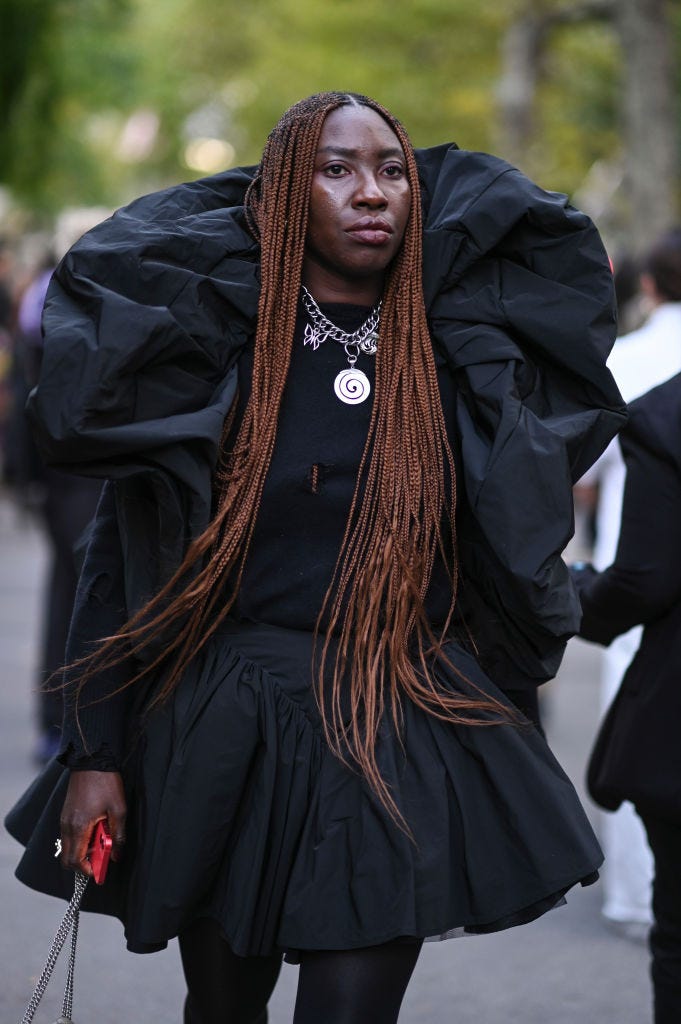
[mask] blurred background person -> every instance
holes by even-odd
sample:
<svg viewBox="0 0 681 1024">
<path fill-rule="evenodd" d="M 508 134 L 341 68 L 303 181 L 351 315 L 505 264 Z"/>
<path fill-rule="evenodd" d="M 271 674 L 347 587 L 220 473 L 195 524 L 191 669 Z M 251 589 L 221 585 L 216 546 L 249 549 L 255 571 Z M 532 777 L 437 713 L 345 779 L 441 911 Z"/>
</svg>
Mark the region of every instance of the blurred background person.
<svg viewBox="0 0 681 1024">
<path fill-rule="evenodd" d="M 681 370 L 681 227 L 664 232 L 641 261 L 640 286 L 643 307 L 649 311 L 641 328 L 620 337 L 607 362 L 626 402 L 630 402 Z M 651 920 L 650 893 L 652 862 L 644 832 L 630 803 L 625 802 L 616 814 L 606 816 L 600 829 L 606 857 L 603 878 L 603 916 L 621 925 L 625 933 L 635 937 L 644 934 Z M 576 489 L 577 499 L 590 499 L 597 487 L 593 564 L 597 570 L 604 570 L 614 559 L 620 527 L 625 468 L 619 441 L 615 439 Z M 601 682 L 603 711 L 609 706 L 640 644 L 641 630 L 636 626 L 613 641 L 603 655 Z"/>
<path fill-rule="evenodd" d="M 9 283 L 5 281 L 2 271 L 2 257 L 3 243 L 0 239 L 0 479 L 2 475 L 2 466 L 5 443 L 5 435 L 11 407 L 11 389 L 10 384 L 12 353 L 11 323 L 12 319 L 12 298 Z"/>
<path fill-rule="evenodd" d="M 624 251 L 612 261 L 613 276 L 615 291 L 619 340 L 622 341 L 627 334 L 641 326 L 647 316 L 641 312 L 642 299 L 640 289 L 640 261 L 630 253 Z M 575 537 L 566 555 L 568 559 L 591 558 L 596 538 L 596 523 L 599 493 L 598 479 L 600 466 L 598 461 L 579 482 L 574 490 L 575 502 Z"/>
<path fill-rule="evenodd" d="M 653 925 L 650 934 L 656 1024 L 677 1024 L 681 1019 L 681 727 L 681 461 L 681 373 L 631 405 L 631 420 L 620 437 L 627 468 L 619 540 L 614 562 L 600 573 L 589 566 L 573 571 L 583 605 L 582 638 L 607 645 L 639 623 L 644 625 L 641 643 L 602 726 L 589 766 L 589 791 L 598 804 L 612 811 L 631 800 L 645 827 L 654 858 Z"/>
<path fill-rule="evenodd" d="M 53 676 L 63 664 L 67 637 L 80 568 L 78 543 L 94 515 L 101 486 L 99 482 L 65 473 L 43 465 L 32 438 L 24 412 L 25 403 L 30 389 L 37 381 L 42 358 L 41 316 L 47 289 L 56 260 L 52 254 L 46 254 L 19 299 L 13 351 L 12 382 L 12 415 L 6 450 L 7 478 L 24 506 L 34 508 L 43 524 L 49 547 L 49 559 L 45 586 L 37 683 L 37 740 L 34 751 L 34 760 L 45 764 L 58 749 L 61 735 L 63 703 L 59 677 Z"/>
<path fill-rule="evenodd" d="M 620 341 L 639 328 L 645 321 L 649 312 L 648 300 L 641 290 L 641 261 L 629 252 L 623 252 L 613 260 L 613 273 L 617 306 L 618 326 Z"/>
</svg>

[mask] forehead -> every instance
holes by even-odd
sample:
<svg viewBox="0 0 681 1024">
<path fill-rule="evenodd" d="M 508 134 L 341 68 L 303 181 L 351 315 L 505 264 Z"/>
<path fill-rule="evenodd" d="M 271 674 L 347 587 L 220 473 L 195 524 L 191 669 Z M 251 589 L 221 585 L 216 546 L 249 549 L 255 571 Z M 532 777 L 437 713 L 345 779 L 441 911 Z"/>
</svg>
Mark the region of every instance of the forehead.
<svg viewBox="0 0 681 1024">
<path fill-rule="evenodd" d="M 368 107 L 361 106 L 357 107 L 348 105 L 334 109 L 327 115 L 322 128 L 318 146 L 318 152 L 328 149 L 341 148 L 347 150 L 378 150 L 382 151 L 393 150 L 398 154 L 403 153 L 399 139 L 391 127 L 378 112 Z"/>
</svg>

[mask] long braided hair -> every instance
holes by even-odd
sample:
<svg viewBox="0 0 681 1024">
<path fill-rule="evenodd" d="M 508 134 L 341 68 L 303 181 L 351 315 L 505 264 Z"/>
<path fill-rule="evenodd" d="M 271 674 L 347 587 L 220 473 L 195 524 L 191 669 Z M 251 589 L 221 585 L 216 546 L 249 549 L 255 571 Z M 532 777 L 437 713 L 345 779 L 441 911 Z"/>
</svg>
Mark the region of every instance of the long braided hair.
<svg viewBox="0 0 681 1024">
<path fill-rule="evenodd" d="M 208 528 L 191 545 L 181 566 L 160 592 L 90 658 L 80 686 L 98 669 L 122 659 L 119 641 L 126 640 L 129 654 L 140 654 L 151 640 L 163 634 L 163 652 L 128 682 L 127 686 L 163 664 L 164 674 L 153 703 L 163 702 L 173 691 L 186 668 L 230 612 L 236 599 L 276 438 L 279 409 L 288 373 L 301 284 L 310 191 L 319 138 L 327 113 L 343 105 L 367 106 L 381 115 L 398 137 L 404 152 L 412 204 L 401 248 L 387 274 L 382 306 L 373 409 L 344 538 L 317 625 L 314 664 L 317 697 L 327 741 L 337 755 L 360 770 L 395 821 L 404 821 L 380 772 L 376 752 L 379 725 L 388 710 L 399 728 L 404 697 L 443 721 L 475 725 L 495 724 L 512 718 L 502 704 L 468 686 L 459 694 L 438 684 L 433 672 L 433 657 L 446 658 L 441 648 L 455 604 L 457 574 L 454 556 L 455 469 L 443 415 L 422 290 L 422 223 L 417 166 L 409 138 L 400 123 L 377 102 L 356 94 L 329 92 L 303 99 L 285 113 L 268 138 L 259 167 L 245 197 L 245 216 L 261 250 L 261 282 L 251 392 L 240 425 L 227 418 L 224 453 L 215 475 L 216 512 Z M 423 608 L 437 552 L 450 567 L 452 599 L 448 621 L 440 637 L 434 637 Z"/>
</svg>

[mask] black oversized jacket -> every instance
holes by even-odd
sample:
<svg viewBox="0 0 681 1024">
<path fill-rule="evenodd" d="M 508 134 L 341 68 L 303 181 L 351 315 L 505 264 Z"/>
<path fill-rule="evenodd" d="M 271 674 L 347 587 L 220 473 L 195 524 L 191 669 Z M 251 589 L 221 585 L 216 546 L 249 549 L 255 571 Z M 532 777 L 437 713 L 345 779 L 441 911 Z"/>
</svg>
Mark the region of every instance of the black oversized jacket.
<svg viewBox="0 0 681 1024">
<path fill-rule="evenodd" d="M 645 626 L 640 645 L 603 724 L 591 758 L 588 777 L 591 794 L 598 803 L 614 811 L 624 799 L 632 800 L 641 811 L 681 822 L 681 375 L 677 375 L 630 405 L 630 420 L 620 439 L 627 468 L 620 537 L 614 563 L 600 574 L 590 569 L 575 574 L 584 612 L 579 635 L 605 645 L 638 623 Z"/>
<path fill-rule="evenodd" d="M 459 462 L 457 532 L 466 619 L 488 674 L 502 689 L 532 688 L 555 674 L 567 639 L 579 627 L 579 604 L 560 555 L 572 533 L 571 483 L 592 463 L 624 421 L 624 407 L 605 362 L 615 331 L 611 272 L 598 235 L 588 218 L 569 206 L 565 196 L 543 191 L 502 160 L 445 146 L 417 152 L 424 205 L 423 278 L 427 315 L 437 356 L 447 364 L 456 386 L 455 424 Z M 109 632 L 113 619 L 140 608 L 179 563 L 189 541 L 210 519 L 211 481 L 225 416 L 236 394 L 236 361 L 253 339 L 259 288 L 258 247 L 244 225 L 242 202 L 252 172 L 239 169 L 139 199 L 84 236 L 58 266 L 46 303 L 43 375 L 29 406 L 44 457 L 61 468 L 111 479 L 104 513 L 120 539 L 124 609 L 92 552 L 86 568 L 68 657 L 100 633 L 100 614 Z M 111 703 L 93 705 L 80 716 L 87 732 L 87 716 L 112 715 Z M 119 679 L 99 680 L 102 690 L 111 690 Z"/>
</svg>

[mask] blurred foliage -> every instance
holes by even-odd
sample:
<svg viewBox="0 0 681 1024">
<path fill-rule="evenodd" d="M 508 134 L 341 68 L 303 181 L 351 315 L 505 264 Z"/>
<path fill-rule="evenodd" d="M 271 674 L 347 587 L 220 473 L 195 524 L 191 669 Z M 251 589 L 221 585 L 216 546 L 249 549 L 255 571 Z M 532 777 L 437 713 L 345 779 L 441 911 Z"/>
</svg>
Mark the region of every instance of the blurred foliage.
<svg viewBox="0 0 681 1024">
<path fill-rule="evenodd" d="M 134 194 L 198 175 L 182 162 L 186 144 L 197 135 L 225 139 L 234 149 L 234 163 L 256 163 L 268 131 L 286 107 L 303 96 L 324 89 L 346 89 L 375 96 L 403 120 L 417 146 L 454 139 L 469 149 L 496 149 L 496 95 L 501 69 L 500 43 L 511 20 L 529 8 L 525 0 L 334 0 L 325 4 L 306 0 L 59 0 L 0 0 L 0 110 L 5 128 L 0 138 L 0 178 L 19 200 L 47 212 L 68 204 L 124 202 Z M 617 93 L 621 54 L 612 28 L 605 23 L 565 25 L 553 33 L 538 95 L 539 138 L 525 165 L 545 186 L 573 191 L 594 161 L 617 151 Z M 142 110 L 159 121 L 148 152 L 127 153 L 123 141 L 131 117 Z M 566 0 L 537 0 L 533 7 L 548 8 Z"/>
<path fill-rule="evenodd" d="M 466 0 L 341 0 L 323 5 L 305 0 L 251 0 L 248 6 L 222 0 L 173 1 L 171 17 L 161 17 L 152 4 L 139 3 L 147 37 L 155 37 L 154 53 L 149 55 L 155 69 L 147 78 L 147 87 L 168 129 L 177 137 L 186 118 L 197 110 L 216 120 L 236 149 L 237 163 L 257 162 L 267 133 L 289 105 L 309 93 L 330 89 L 344 89 L 374 95 L 406 123 L 417 145 L 431 144 L 464 133 L 468 144 L 478 148 L 489 141 L 489 120 L 493 107 L 493 92 L 498 70 L 498 41 L 506 20 L 502 3 L 486 0 L 474 11 Z M 172 159 L 178 153 L 166 153 L 166 170 L 173 173 Z"/>
<path fill-rule="evenodd" d="M 54 208 L 67 203 L 97 202 L 112 197 L 116 189 L 91 134 L 93 120 L 109 111 L 123 112 L 138 102 L 140 84 L 137 74 L 141 53 L 131 30 L 131 0 L 0 0 L 0 62 L 2 86 L 0 108 L 4 128 L 0 136 L 0 177 L 21 198 L 39 207 Z"/>
<path fill-rule="evenodd" d="M 555 31 L 551 43 L 551 64 L 538 95 L 538 114 L 540 126 L 532 170 L 546 182 L 565 191 L 571 191 L 594 162 L 612 155 L 619 147 L 618 114 L 618 93 L 620 56 L 618 40 L 612 27 L 606 23 L 584 24 L 576 26 L 565 26 Z"/>
</svg>

